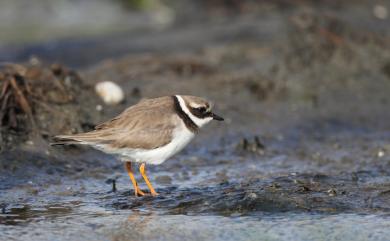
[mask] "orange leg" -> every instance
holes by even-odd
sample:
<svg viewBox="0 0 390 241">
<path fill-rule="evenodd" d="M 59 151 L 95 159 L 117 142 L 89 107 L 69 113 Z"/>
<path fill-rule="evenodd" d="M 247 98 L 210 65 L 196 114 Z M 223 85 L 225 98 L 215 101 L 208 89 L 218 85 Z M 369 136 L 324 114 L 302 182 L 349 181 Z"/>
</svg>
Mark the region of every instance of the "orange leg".
<svg viewBox="0 0 390 241">
<path fill-rule="evenodd" d="M 136 196 L 141 195 L 139 196 L 143 196 L 146 194 L 139 188 L 133 173 L 132 170 L 132 166 L 131 162 L 125 162 L 125 167 L 127 171 L 131 181 L 134 187 L 135 195 Z"/>
<path fill-rule="evenodd" d="M 158 194 L 154 189 L 149 180 L 146 174 L 145 169 L 145 163 L 142 163 L 140 167 L 140 172 L 146 183 L 150 191 L 152 196 L 157 196 Z"/>
</svg>

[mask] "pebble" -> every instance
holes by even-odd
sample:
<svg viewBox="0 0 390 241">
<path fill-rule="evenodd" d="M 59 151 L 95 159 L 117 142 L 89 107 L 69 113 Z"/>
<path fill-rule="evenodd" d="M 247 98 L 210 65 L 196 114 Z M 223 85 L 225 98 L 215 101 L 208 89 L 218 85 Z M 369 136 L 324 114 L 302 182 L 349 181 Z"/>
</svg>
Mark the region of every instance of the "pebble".
<svg viewBox="0 0 390 241">
<path fill-rule="evenodd" d="M 27 143 L 26 144 L 31 146 L 34 145 L 33 141 L 29 140 L 25 142 Z"/>
<path fill-rule="evenodd" d="M 257 198 L 257 194 L 255 193 L 249 193 L 248 196 L 249 199 L 253 199 L 252 200 Z"/>
<path fill-rule="evenodd" d="M 332 189 L 327 190 L 328 195 L 331 196 L 336 196 L 337 194 L 337 193 L 335 189 L 331 188 Z"/>
<path fill-rule="evenodd" d="M 104 82 L 100 82 L 95 85 L 95 90 L 97 94 L 101 97 L 105 104 L 110 105 L 115 105 L 121 103 L 124 99 L 125 96 L 123 91 L 121 87 L 115 83 L 111 81 L 102 81 Z"/>
<path fill-rule="evenodd" d="M 96 105 L 96 109 L 99 113 L 100 112 L 103 110 L 103 106 L 101 105 Z"/>
<path fill-rule="evenodd" d="M 388 11 L 386 7 L 382 5 L 378 5 L 380 4 L 373 6 L 373 13 L 376 18 L 384 20 L 385 19 L 388 17 Z"/>
<path fill-rule="evenodd" d="M 35 65 L 36 66 L 41 64 L 41 61 L 35 56 L 31 56 L 29 60 L 29 61 L 31 65 Z"/>
</svg>

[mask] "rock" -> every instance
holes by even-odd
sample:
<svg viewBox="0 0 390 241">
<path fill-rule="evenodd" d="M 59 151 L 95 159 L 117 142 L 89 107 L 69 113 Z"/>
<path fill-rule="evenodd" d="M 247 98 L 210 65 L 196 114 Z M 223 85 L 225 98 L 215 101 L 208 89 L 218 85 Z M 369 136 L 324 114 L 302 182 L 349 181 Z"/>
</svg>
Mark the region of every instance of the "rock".
<svg viewBox="0 0 390 241">
<path fill-rule="evenodd" d="M 121 87 L 115 83 L 111 81 L 102 81 L 104 82 L 100 82 L 95 85 L 95 90 L 97 94 L 101 97 L 105 104 L 110 105 L 115 105 L 121 103 L 124 99 L 124 93 Z"/>
<path fill-rule="evenodd" d="M 385 19 L 388 17 L 388 11 L 386 7 L 382 5 L 375 5 L 373 8 L 373 13 L 376 18 L 384 20 Z"/>
</svg>

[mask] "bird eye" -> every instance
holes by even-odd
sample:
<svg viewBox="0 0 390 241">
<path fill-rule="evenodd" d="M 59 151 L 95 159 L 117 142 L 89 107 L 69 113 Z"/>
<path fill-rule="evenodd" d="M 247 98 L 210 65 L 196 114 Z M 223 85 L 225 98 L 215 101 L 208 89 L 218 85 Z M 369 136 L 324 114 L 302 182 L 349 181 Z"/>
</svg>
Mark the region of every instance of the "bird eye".
<svg viewBox="0 0 390 241">
<path fill-rule="evenodd" d="M 198 111 L 202 113 L 206 112 L 206 108 L 204 107 L 200 107 L 196 109 L 198 110 Z"/>
</svg>

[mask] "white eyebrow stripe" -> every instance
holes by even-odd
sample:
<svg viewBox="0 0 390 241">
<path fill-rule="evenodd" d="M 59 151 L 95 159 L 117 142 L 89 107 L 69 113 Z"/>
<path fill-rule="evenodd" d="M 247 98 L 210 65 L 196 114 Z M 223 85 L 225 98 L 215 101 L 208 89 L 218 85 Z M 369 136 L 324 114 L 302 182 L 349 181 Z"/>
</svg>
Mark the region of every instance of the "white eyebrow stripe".
<svg viewBox="0 0 390 241">
<path fill-rule="evenodd" d="M 202 106 L 195 103 L 193 103 L 189 105 L 194 108 L 198 108 Z"/>
<path fill-rule="evenodd" d="M 180 106 L 183 111 L 193 122 L 199 126 L 196 122 L 195 120 L 200 118 L 198 118 L 191 113 L 187 107 L 183 98 L 179 95 L 175 95 L 179 102 Z"/>
</svg>

